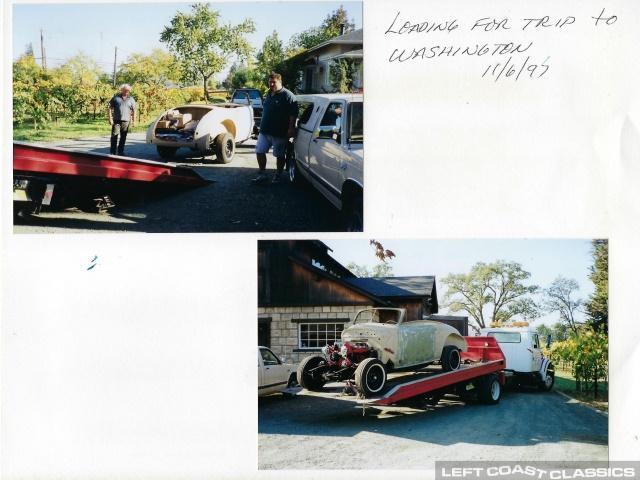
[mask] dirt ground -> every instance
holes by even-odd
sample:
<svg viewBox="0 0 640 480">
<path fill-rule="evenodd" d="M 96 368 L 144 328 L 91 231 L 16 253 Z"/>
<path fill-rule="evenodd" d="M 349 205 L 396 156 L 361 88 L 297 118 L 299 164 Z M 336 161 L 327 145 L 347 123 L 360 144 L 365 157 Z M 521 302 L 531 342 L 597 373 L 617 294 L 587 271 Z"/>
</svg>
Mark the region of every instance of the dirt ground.
<svg viewBox="0 0 640 480">
<path fill-rule="evenodd" d="M 291 183 L 287 177 L 277 184 L 253 185 L 250 180 L 258 173 L 254 150 L 255 139 L 237 146 L 235 158 L 228 164 L 217 164 L 214 157 L 193 157 L 191 150 L 179 149 L 172 163 L 190 166 L 203 177 L 214 182 L 209 185 L 177 192 L 153 191 L 128 192 L 126 199 L 113 196 L 116 206 L 104 213 L 73 207 L 58 211 L 44 210 L 40 215 L 31 217 L 26 221 L 17 220 L 14 226 L 14 233 L 37 233 L 184 232 L 323 232 L 346 231 L 345 225 L 339 211 L 306 181 Z M 47 145 L 79 151 L 108 154 L 110 139 L 106 136 L 54 142 Z M 162 162 L 154 147 L 145 144 L 145 133 L 130 134 L 125 149 L 125 156 Z M 269 173 L 275 172 L 275 159 L 269 154 L 267 169 Z"/>
</svg>

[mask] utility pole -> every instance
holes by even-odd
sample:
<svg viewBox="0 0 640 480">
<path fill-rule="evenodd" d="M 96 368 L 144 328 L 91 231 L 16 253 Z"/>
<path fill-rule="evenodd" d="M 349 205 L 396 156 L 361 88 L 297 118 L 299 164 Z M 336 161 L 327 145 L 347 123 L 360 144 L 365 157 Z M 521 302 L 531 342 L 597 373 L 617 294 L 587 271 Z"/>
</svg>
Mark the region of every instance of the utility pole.
<svg viewBox="0 0 640 480">
<path fill-rule="evenodd" d="M 117 45 L 115 48 L 114 62 L 113 79 L 113 87 L 115 88 L 117 84 L 116 81 L 116 75 L 117 57 Z"/>
<path fill-rule="evenodd" d="M 41 28 L 41 55 L 42 67 L 45 72 L 46 70 L 46 56 L 45 52 L 44 41 L 43 31 Z"/>
</svg>

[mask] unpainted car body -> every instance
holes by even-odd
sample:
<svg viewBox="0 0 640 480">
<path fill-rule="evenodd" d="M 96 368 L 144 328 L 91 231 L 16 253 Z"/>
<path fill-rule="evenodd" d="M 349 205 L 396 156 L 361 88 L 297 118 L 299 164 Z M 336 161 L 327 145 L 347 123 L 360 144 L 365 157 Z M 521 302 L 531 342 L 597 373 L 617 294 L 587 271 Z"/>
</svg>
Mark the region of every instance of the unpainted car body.
<svg viewBox="0 0 640 480">
<path fill-rule="evenodd" d="M 147 144 L 156 145 L 159 155 L 164 158 L 172 158 L 179 148 L 188 148 L 202 155 L 215 154 L 219 163 L 229 163 L 233 158 L 235 151 L 235 146 L 251 138 L 253 127 L 253 110 L 251 106 L 232 103 L 220 103 L 213 105 L 201 105 L 197 104 L 181 105 L 165 111 L 152 123 L 147 132 L 146 137 Z"/>
<path fill-rule="evenodd" d="M 365 397 L 380 393 L 384 387 L 388 372 L 411 369 L 416 370 L 437 361 L 441 363 L 443 372 L 457 370 L 461 363 L 461 351 L 467 351 L 466 339 L 454 328 L 439 322 L 424 320 L 406 321 L 406 310 L 397 308 L 373 308 L 360 311 L 341 335 L 341 343 L 323 348 L 324 357 L 316 356 L 308 357 L 302 361 L 298 369 L 298 381 L 302 387 L 312 390 L 320 390 L 328 381 L 353 381 L 360 394 Z"/>
<path fill-rule="evenodd" d="M 284 360 L 277 357 L 273 351 L 267 347 L 258 346 L 258 396 L 281 392 L 286 389 L 290 389 L 297 386 L 296 374 L 298 365 L 286 364 Z M 293 393 L 291 391 L 283 393 Z"/>
<path fill-rule="evenodd" d="M 436 321 L 422 320 L 406 321 L 406 313 L 405 309 L 379 308 L 360 310 L 352 323 L 341 333 L 342 342 L 356 343 L 365 342 L 375 350 L 378 359 L 390 370 L 424 365 L 440 360 L 445 346 L 450 345 L 456 346 L 460 351 L 466 351 L 467 345 L 463 336 L 453 327 Z"/>
<path fill-rule="evenodd" d="M 363 231 L 363 225 L 363 98 L 363 94 L 314 94 L 312 95 L 298 95 L 299 115 L 293 145 L 295 160 L 295 175 L 303 176 L 344 214 L 348 231 Z"/>
</svg>

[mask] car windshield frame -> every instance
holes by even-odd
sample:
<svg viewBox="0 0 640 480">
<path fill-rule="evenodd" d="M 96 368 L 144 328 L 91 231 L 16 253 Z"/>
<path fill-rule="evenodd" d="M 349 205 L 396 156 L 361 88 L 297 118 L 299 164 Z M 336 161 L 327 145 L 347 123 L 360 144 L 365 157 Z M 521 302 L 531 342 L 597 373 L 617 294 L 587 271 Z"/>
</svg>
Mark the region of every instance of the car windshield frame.
<svg viewBox="0 0 640 480">
<path fill-rule="evenodd" d="M 402 310 L 386 309 L 365 309 L 358 312 L 353 322 L 353 325 L 357 325 L 373 323 L 384 325 L 395 325 L 400 323 L 402 319 Z"/>
</svg>

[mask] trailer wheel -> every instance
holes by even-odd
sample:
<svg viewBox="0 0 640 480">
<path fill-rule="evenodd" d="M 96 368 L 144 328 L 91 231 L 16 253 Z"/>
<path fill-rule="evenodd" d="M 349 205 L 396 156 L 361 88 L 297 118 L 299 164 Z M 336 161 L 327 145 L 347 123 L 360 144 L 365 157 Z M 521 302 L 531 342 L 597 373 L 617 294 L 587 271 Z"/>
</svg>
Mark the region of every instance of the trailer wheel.
<svg viewBox="0 0 640 480">
<path fill-rule="evenodd" d="M 215 142 L 215 150 L 217 162 L 220 163 L 227 164 L 231 162 L 234 156 L 235 152 L 235 142 L 232 134 L 228 132 L 217 135 Z"/>
<path fill-rule="evenodd" d="M 157 146 L 157 151 L 160 157 L 164 159 L 170 159 L 174 158 L 178 148 L 173 147 Z"/>
<path fill-rule="evenodd" d="M 444 372 L 454 371 L 459 369 L 461 362 L 461 358 L 459 349 L 456 346 L 450 345 L 444 347 L 442 352 L 441 359 L 441 365 Z"/>
<path fill-rule="evenodd" d="M 497 404 L 500 400 L 501 394 L 501 385 L 499 379 L 494 375 L 487 375 L 482 381 L 479 389 L 478 396 L 480 403 L 487 405 L 493 405 Z"/>
<path fill-rule="evenodd" d="M 322 373 L 323 373 L 323 368 L 319 368 L 326 360 L 320 356 L 312 356 L 304 359 L 299 366 L 297 372 L 297 382 L 304 388 L 311 391 L 317 391 L 321 390 L 325 383 Z"/>
<path fill-rule="evenodd" d="M 376 358 L 367 358 L 357 367 L 355 374 L 355 383 L 358 390 L 363 393 L 364 398 L 380 392 L 383 388 L 386 382 L 386 373 L 383 362 Z"/>
<path fill-rule="evenodd" d="M 538 389 L 541 391 L 549 391 L 553 387 L 555 379 L 554 376 L 554 371 L 549 369 L 548 369 L 545 376 L 544 380 L 538 383 Z"/>
</svg>

